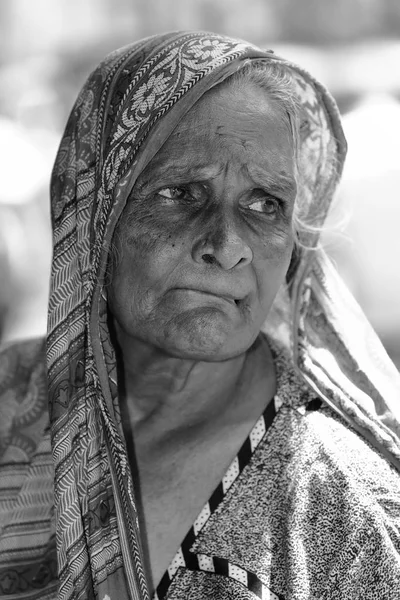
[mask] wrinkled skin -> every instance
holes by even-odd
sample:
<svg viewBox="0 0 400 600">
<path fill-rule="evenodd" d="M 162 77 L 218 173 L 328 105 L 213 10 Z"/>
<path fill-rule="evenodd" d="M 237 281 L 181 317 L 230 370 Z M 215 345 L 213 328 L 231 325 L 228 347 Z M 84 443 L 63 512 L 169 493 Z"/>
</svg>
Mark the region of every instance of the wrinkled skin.
<svg viewBox="0 0 400 600">
<path fill-rule="evenodd" d="M 120 339 L 137 339 L 164 351 L 167 355 L 194 360 L 219 361 L 238 356 L 249 348 L 256 338 L 288 269 L 293 247 L 292 216 L 296 193 L 293 145 L 287 121 L 280 107 L 256 86 L 239 87 L 235 85 L 209 91 L 182 120 L 163 146 L 139 177 L 122 215 L 114 238 L 118 259 L 112 269 L 112 280 L 108 302 L 120 330 Z"/>
</svg>

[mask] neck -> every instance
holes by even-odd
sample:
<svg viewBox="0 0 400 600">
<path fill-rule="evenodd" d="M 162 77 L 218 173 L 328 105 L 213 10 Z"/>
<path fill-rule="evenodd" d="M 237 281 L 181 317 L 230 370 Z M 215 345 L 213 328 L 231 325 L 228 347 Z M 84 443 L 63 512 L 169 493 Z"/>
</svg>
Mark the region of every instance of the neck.
<svg viewBox="0 0 400 600">
<path fill-rule="evenodd" d="M 132 338 L 127 339 L 121 331 L 117 329 L 117 335 L 123 358 L 125 393 L 130 423 L 133 428 L 161 420 L 166 430 L 170 425 L 175 428 L 201 425 L 222 414 L 240 393 L 241 386 L 251 377 L 250 372 L 255 361 L 248 359 L 259 350 L 260 340 L 256 341 L 248 352 L 222 362 L 211 362 L 197 361 L 169 356 L 159 349 Z"/>
</svg>

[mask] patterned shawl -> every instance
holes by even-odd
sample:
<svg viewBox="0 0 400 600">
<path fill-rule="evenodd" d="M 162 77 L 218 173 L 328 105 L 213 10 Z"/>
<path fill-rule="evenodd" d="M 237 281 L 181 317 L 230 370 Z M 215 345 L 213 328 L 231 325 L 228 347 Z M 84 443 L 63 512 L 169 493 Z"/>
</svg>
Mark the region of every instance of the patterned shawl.
<svg viewBox="0 0 400 600">
<path fill-rule="evenodd" d="M 28 520 L 26 511 L 36 512 L 43 498 L 27 492 L 51 467 L 48 458 L 51 444 L 54 467 L 55 525 L 49 515 L 43 516 L 42 547 L 50 546 L 55 526 L 59 577 L 58 599 L 149 599 L 144 576 L 134 490 L 120 419 L 115 357 L 107 325 L 107 303 L 104 285 L 107 262 L 113 231 L 137 177 L 165 141 L 182 117 L 206 91 L 236 71 L 245 59 L 279 61 L 290 70 L 302 112 L 300 157 L 306 218 L 317 226 L 323 223 L 339 179 L 345 155 L 345 143 L 334 101 L 322 86 L 300 68 L 247 43 L 208 33 L 190 32 L 156 36 L 125 47 L 109 55 L 90 76 L 73 107 L 58 153 L 51 181 L 52 220 L 54 241 L 46 352 L 50 424 L 37 459 L 43 470 L 39 473 L 32 468 L 24 474 L 20 519 Z M 318 234 L 305 234 L 301 241 L 312 249 L 301 252 L 291 286 L 281 290 L 265 326 L 267 332 L 290 349 L 294 363 L 309 385 L 334 409 L 399 468 L 400 464 L 400 415 L 396 404 L 400 391 L 400 377 L 362 313 L 321 250 L 317 248 Z M 0 567 L 5 548 L 0 539 Z M 32 380 L 25 389 L 32 389 Z"/>
</svg>

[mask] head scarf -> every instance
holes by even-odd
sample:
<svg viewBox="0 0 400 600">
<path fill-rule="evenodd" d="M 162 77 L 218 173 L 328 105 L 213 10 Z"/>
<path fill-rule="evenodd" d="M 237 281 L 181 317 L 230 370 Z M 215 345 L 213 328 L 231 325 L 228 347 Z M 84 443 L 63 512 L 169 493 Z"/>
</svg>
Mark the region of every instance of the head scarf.
<svg viewBox="0 0 400 600">
<path fill-rule="evenodd" d="M 346 147 L 334 101 L 322 86 L 300 68 L 245 42 L 209 33 L 191 32 L 155 36 L 125 47 L 109 55 L 90 76 L 73 107 L 59 150 L 52 175 L 51 198 L 54 242 L 48 322 L 47 361 L 52 450 L 55 469 L 55 506 L 60 599 L 144 600 L 149 597 L 144 573 L 134 490 L 121 423 L 115 356 L 108 329 L 105 276 L 112 234 L 137 177 L 183 117 L 206 91 L 230 76 L 247 60 L 279 61 L 290 71 L 302 114 L 299 166 L 309 220 L 319 227 L 328 210 L 341 173 Z M 301 251 L 291 284 L 280 292 L 264 329 L 290 349 L 295 365 L 311 387 L 331 406 L 399 468 L 400 462 L 400 430 L 397 404 L 400 388 L 400 377 L 362 313 L 321 250 L 317 248 L 318 235 L 304 234 L 303 245 L 311 249 Z"/>
</svg>

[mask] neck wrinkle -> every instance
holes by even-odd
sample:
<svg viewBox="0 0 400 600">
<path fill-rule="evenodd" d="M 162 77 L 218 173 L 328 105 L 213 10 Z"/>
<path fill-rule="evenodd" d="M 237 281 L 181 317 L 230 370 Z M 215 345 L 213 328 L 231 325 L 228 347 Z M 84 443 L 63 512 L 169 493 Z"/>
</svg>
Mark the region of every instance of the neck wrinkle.
<svg viewBox="0 0 400 600">
<path fill-rule="evenodd" d="M 159 420 L 163 422 L 165 428 L 194 425 L 206 421 L 221 414 L 235 398 L 247 371 L 251 368 L 252 361 L 248 361 L 249 355 L 253 355 L 257 343 L 246 353 L 225 361 L 211 362 L 188 360 L 168 356 L 156 349 L 152 349 L 144 354 L 141 348 L 130 346 L 129 353 L 123 351 L 125 399 L 130 419 L 130 427 L 135 428 Z"/>
</svg>

